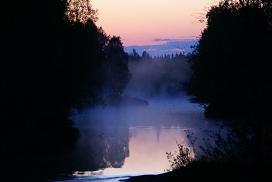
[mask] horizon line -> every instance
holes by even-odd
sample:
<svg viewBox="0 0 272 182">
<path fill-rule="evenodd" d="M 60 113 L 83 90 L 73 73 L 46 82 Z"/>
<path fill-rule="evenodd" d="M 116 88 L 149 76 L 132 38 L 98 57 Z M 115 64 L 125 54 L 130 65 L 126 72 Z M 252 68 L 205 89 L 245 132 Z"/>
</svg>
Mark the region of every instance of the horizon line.
<svg viewBox="0 0 272 182">
<path fill-rule="evenodd" d="M 167 39 L 169 40 L 164 39 L 164 40 L 162 39 L 161 41 L 154 39 L 150 40 L 154 42 L 154 44 L 136 44 L 126 45 L 122 45 L 125 47 L 140 47 L 147 46 L 145 47 L 152 46 L 159 46 L 172 42 L 177 42 L 188 41 L 193 40 L 191 41 L 195 40 L 195 41 L 199 40 L 199 35 L 198 37 L 190 38 L 174 39 Z"/>
</svg>

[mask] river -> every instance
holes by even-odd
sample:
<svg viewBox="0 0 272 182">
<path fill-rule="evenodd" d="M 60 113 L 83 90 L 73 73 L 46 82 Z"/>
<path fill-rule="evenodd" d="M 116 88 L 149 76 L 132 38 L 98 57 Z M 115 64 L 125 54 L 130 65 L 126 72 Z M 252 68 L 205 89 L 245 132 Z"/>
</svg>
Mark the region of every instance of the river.
<svg viewBox="0 0 272 182">
<path fill-rule="evenodd" d="M 75 165 L 77 168 L 73 175 L 73 179 L 67 180 L 67 182 L 86 181 L 116 181 L 132 176 L 163 173 L 170 169 L 170 164 L 165 153 L 177 151 L 177 143 L 190 147 L 187 136 L 189 132 L 199 139 L 205 137 L 207 131 L 216 130 L 220 127 L 213 121 L 207 120 L 204 116 L 202 107 L 189 101 L 189 97 L 184 94 L 176 97 L 162 97 L 145 99 L 150 103 L 146 106 L 115 106 L 88 108 L 74 114 L 72 117 L 76 125 L 80 129 L 81 137 L 76 147 L 75 156 Z"/>
</svg>

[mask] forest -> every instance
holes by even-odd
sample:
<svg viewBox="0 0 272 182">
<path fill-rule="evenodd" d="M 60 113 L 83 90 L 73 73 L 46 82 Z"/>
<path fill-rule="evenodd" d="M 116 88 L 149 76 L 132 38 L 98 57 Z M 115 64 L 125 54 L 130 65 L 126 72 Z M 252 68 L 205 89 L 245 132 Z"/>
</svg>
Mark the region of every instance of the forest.
<svg viewBox="0 0 272 182">
<path fill-rule="evenodd" d="M 270 68 L 272 32 L 272 18 L 271 14 L 272 2 L 263 0 L 259 1 L 244 0 L 246 1 L 223 1 L 217 6 L 212 7 L 207 14 L 207 27 L 203 32 L 198 44 L 191 58 L 192 66 L 192 77 L 188 89 L 196 101 L 204 104 L 206 116 L 211 117 L 227 118 L 233 121 L 236 126 L 247 124 L 254 130 L 254 153 L 255 163 L 260 163 L 267 162 L 271 152 L 271 147 L 266 148 L 264 145 L 271 146 L 271 124 L 269 121 L 269 102 L 271 95 L 271 77 Z"/>
<path fill-rule="evenodd" d="M 14 13 L 9 13 L 7 27 L 8 33 L 5 38 L 5 49 L 3 58 L 1 62 L 1 132 L 2 138 L 1 153 L 7 160 L 0 165 L 5 166 L 7 177 L 13 173 L 17 173 L 16 177 L 22 180 L 31 174 L 33 181 L 59 173 L 58 161 L 66 159 L 80 134 L 68 117 L 70 107 L 81 107 L 87 104 L 92 105 L 100 103 L 107 97 L 115 97 L 120 95 L 129 78 L 128 63 L 128 57 L 124 50 L 119 37 L 109 36 L 99 27 L 95 26 L 96 14 L 93 8 L 84 6 L 84 1 L 66 1 L 50 0 L 39 2 L 30 0 L 28 1 L 12 1 L 8 2 Z M 44 171 L 50 171 L 43 176 Z"/>
<path fill-rule="evenodd" d="M 73 168 L 65 163 L 73 152 L 81 133 L 69 117 L 71 108 L 79 109 L 86 106 L 107 105 L 112 101 L 124 99 L 124 94 L 132 93 L 136 96 L 138 91 L 144 91 L 150 97 L 161 95 L 175 95 L 185 89 L 191 97 L 191 101 L 199 104 L 204 107 L 206 117 L 216 119 L 226 119 L 235 130 L 238 138 L 245 142 L 245 153 L 237 159 L 207 161 L 191 164 L 187 167 L 183 167 L 161 176 L 136 178 L 130 181 L 178 181 L 182 179 L 199 180 L 200 175 L 203 181 L 215 181 L 220 177 L 229 176 L 225 180 L 242 179 L 253 180 L 257 175 L 257 171 L 261 170 L 261 178 L 272 161 L 272 128 L 270 120 L 271 77 L 272 5 L 271 0 L 223 0 L 217 5 L 211 7 L 206 14 L 206 27 L 203 31 L 193 53 L 189 55 L 180 54 L 157 57 L 152 57 L 145 51 L 141 56 L 134 50 L 132 54 L 125 53 L 121 37 L 109 35 L 102 28 L 95 25 L 98 18 L 97 12 L 87 0 L 48 0 L 40 2 L 32 0 L 22 1 L 17 0 L 7 2 L 11 12 L 5 15 L 8 24 L 4 26 L 4 43 L 0 75 L 1 149 L 2 156 L 1 165 L 4 169 L 3 181 L 47 181 L 71 172 Z M 131 79 L 137 85 L 129 84 Z M 250 138 L 248 131 L 254 133 Z M 218 174 L 212 174 L 208 171 L 214 171 Z M 154 75 L 152 70 L 157 70 Z M 127 157 L 128 152 L 124 149 Z"/>
</svg>

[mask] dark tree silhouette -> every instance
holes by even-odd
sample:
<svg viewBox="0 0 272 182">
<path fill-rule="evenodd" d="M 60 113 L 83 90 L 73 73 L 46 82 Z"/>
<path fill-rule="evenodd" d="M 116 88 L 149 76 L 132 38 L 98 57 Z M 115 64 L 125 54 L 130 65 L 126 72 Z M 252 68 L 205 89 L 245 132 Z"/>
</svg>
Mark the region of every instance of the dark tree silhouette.
<svg viewBox="0 0 272 182">
<path fill-rule="evenodd" d="M 269 70 L 269 63 L 271 44 L 271 20 L 270 15 L 266 13 L 268 7 L 261 1 L 222 1 L 219 6 L 212 7 L 207 15 L 207 27 L 203 32 L 200 40 L 193 57 L 193 73 L 191 88 L 192 93 L 198 99 L 207 104 L 207 112 L 213 112 L 219 114 L 237 117 L 239 115 L 252 115 L 256 114 L 259 117 L 258 111 L 263 111 L 263 104 L 268 96 Z"/>
<path fill-rule="evenodd" d="M 192 95 L 194 95 L 196 100 L 205 104 L 207 116 L 225 117 L 241 121 L 245 121 L 253 127 L 258 145 L 255 149 L 259 150 L 264 146 L 260 146 L 263 141 L 264 126 L 269 124 L 267 118 L 269 111 L 267 105 L 271 96 L 271 73 L 270 69 L 272 33 L 271 20 L 271 1 L 253 0 L 244 0 L 240 1 L 230 0 L 225 0 L 218 5 L 211 8 L 207 14 L 207 27 L 203 32 L 198 45 L 192 57 L 192 66 L 193 74 L 189 89 Z M 263 154 L 258 153 L 256 158 L 260 159 Z"/>
<path fill-rule="evenodd" d="M 69 23 L 67 15 L 67 2 L 60 0 L 48 0 L 41 2 L 32 0 L 22 1 L 9 1 L 9 8 L 11 12 L 7 14 L 8 21 L 4 55 L 1 61 L 1 75 L 0 80 L 1 92 L 0 97 L 1 103 L 1 132 L 2 136 L 1 153 L 9 159 L 4 165 L 7 172 L 11 172 L 23 181 L 30 181 L 36 177 L 36 181 L 40 181 L 45 177 L 68 170 L 69 166 L 61 166 L 61 161 L 66 160 L 78 136 L 78 131 L 73 127 L 72 122 L 68 120 L 69 110 L 72 106 L 79 106 L 86 103 L 91 104 L 101 103 L 105 75 L 104 66 L 113 57 L 119 58 L 125 55 L 120 40 L 111 39 L 99 28 L 95 24 L 92 16 L 84 17 L 84 22 L 80 14 L 78 20 L 74 18 Z M 118 62 L 112 64 L 113 74 L 107 76 L 115 78 L 115 82 L 125 84 L 124 80 L 128 80 L 128 73 L 125 60 L 122 64 Z M 123 85 L 113 89 L 122 93 Z M 106 46 L 109 53 L 107 59 L 104 54 Z M 113 51 L 118 48 L 117 52 Z M 119 76 L 117 72 L 123 76 Z"/>
<path fill-rule="evenodd" d="M 85 23 L 89 20 L 97 21 L 97 10 L 96 10 L 93 8 L 91 0 L 67 0 L 66 13 L 65 13 L 69 21 L 75 22 L 78 21 L 84 23 Z"/>
<path fill-rule="evenodd" d="M 145 60 L 150 60 L 151 58 L 151 57 L 147 51 L 143 51 L 142 55 L 142 59 Z"/>
<path fill-rule="evenodd" d="M 124 50 L 120 37 L 116 37 L 114 36 L 109 38 L 105 44 L 104 51 L 103 51 L 105 58 L 106 64 L 104 65 L 105 73 L 105 77 L 104 96 L 109 97 L 120 97 L 122 93 L 123 90 L 128 82 L 130 76 L 128 68 L 128 57 L 127 53 L 124 52 Z"/>
</svg>

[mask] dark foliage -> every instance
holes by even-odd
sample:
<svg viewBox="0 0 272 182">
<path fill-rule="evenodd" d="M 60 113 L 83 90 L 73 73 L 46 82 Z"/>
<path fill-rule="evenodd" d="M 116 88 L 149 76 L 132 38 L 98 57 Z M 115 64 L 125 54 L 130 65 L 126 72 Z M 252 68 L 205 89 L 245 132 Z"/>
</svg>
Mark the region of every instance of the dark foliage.
<svg viewBox="0 0 272 182">
<path fill-rule="evenodd" d="M 105 44 L 105 46 L 103 50 L 103 53 L 105 58 L 104 71 L 104 81 L 105 85 L 103 91 L 104 97 L 120 97 L 122 93 L 123 90 L 129 81 L 130 75 L 128 67 L 128 57 L 127 53 L 124 52 L 124 49 L 121 42 L 120 37 L 116 37 L 114 36 L 110 38 L 109 38 Z"/>
<path fill-rule="evenodd" d="M 203 32 L 198 45 L 192 57 L 192 69 L 193 73 L 189 90 L 197 101 L 204 103 L 206 110 L 206 115 L 212 117 L 223 117 L 238 121 L 244 121 L 253 128 L 255 136 L 253 142 L 255 153 L 253 157 L 257 163 L 266 161 L 263 158 L 265 151 L 263 150 L 264 146 L 264 141 L 268 141 L 265 145 L 270 146 L 272 138 L 268 139 L 267 131 L 271 131 L 271 123 L 269 122 L 268 115 L 270 107 L 268 106 L 271 96 L 271 64 L 272 20 L 271 14 L 272 10 L 271 1 L 253 0 L 245 0 L 241 1 L 229 0 L 225 0 L 218 5 L 211 8 L 207 14 L 207 27 Z"/>
<path fill-rule="evenodd" d="M 57 173 L 66 171 L 70 166 L 60 166 L 60 161 L 64 161 L 72 150 L 73 146 L 79 134 L 68 119 L 69 109 L 73 106 L 79 106 L 86 103 L 91 104 L 102 103 L 102 93 L 105 77 L 104 68 L 108 61 L 114 57 L 119 57 L 112 65 L 115 70 L 108 77 L 114 76 L 115 81 L 124 84 L 114 89 L 121 92 L 128 79 L 127 59 L 123 50 L 120 39 L 110 38 L 90 20 L 84 24 L 79 21 L 69 23 L 64 16 L 66 3 L 60 0 L 48 0 L 40 2 L 31 0 L 25 1 L 13 1 L 9 2 L 10 13 L 6 14 L 8 22 L 5 28 L 6 32 L 4 43 L 5 48 L 2 55 L 0 76 L 1 92 L 0 97 L 1 103 L 1 154 L 6 157 L 7 162 L 1 162 L 9 172 L 16 173 L 16 177 L 23 179 L 27 176 L 27 181 L 31 181 L 31 177 L 40 179 L 50 176 L 50 172 Z"/>
<path fill-rule="evenodd" d="M 192 63 L 193 75 L 191 83 L 190 91 L 198 100 L 207 104 L 206 113 L 211 114 L 232 117 L 246 116 L 252 118 L 259 118 L 261 112 L 268 110 L 265 105 L 270 94 L 269 86 L 271 79 L 270 68 L 272 34 L 271 23 L 271 4 L 266 4 L 262 1 L 228 1 L 222 2 L 217 6 L 212 7 L 207 14 L 207 27 L 203 32 L 201 38 L 193 56 Z"/>
<path fill-rule="evenodd" d="M 178 150 L 174 152 L 167 152 L 166 155 L 171 165 L 168 173 L 157 175 L 143 176 L 133 177 L 125 181 L 136 181 L 134 182 L 143 181 L 180 181 L 182 180 L 189 181 L 254 181 L 263 180 L 267 178 L 269 174 L 267 173 L 269 168 L 267 164 L 262 164 L 258 166 L 251 162 L 252 159 L 249 153 L 250 141 L 250 136 L 247 138 L 241 138 L 241 131 L 236 131 L 232 130 L 224 134 L 220 131 L 216 133 L 207 130 L 207 137 L 203 139 L 203 145 L 195 141 L 199 140 L 194 136 L 192 132 L 188 132 L 189 145 L 185 145 L 177 144 Z"/>
</svg>

